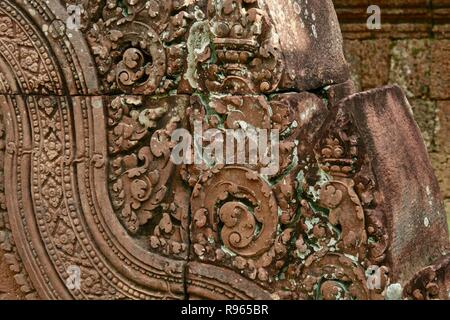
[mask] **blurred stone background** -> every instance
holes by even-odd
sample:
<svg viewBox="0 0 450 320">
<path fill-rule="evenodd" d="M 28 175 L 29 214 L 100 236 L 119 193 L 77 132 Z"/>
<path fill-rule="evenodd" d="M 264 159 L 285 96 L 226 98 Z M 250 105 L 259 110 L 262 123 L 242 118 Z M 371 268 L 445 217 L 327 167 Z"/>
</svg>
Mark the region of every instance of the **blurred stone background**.
<svg viewBox="0 0 450 320">
<path fill-rule="evenodd" d="M 339 17 L 344 39 L 345 54 L 351 67 L 353 80 L 361 91 L 385 85 L 397 83 L 404 88 L 414 110 L 415 117 L 420 127 L 441 187 L 450 224 L 450 0 L 333 0 Z M 378 5 L 381 10 L 381 30 L 369 30 L 367 26 L 368 13 L 367 8 L 371 5 Z"/>
</svg>

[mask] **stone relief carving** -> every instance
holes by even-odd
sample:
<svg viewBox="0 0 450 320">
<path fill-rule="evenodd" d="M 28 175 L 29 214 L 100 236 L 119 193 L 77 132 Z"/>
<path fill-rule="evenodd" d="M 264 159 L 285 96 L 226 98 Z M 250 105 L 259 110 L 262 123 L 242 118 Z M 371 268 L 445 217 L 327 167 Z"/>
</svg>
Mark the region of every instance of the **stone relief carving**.
<svg viewBox="0 0 450 320">
<path fill-rule="evenodd" d="M 322 0 L 283 13 L 298 38 L 287 37 L 275 8 L 281 4 L 271 0 L 219 0 L 161 1 L 155 0 L 41 1 L 6 0 L 0 3 L 0 253 L 27 299 L 386 299 L 391 285 L 402 285 L 404 299 L 448 299 L 448 233 L 438 187 L 410 108 L 400 88 L 389 87 L 356 94 L 348 77 L 332 1 Z M 269 164 L 262 161 L 228 164 L 217 161 L 176 165 L 170 157 L 175 147 L 172 135 L 178 128 L 192 133 L 198 125 L 205 131 L 264 129 L 280 131 L 280 141 L 275 147 L 281 159 L 278 168 L 269 174 L 262 173 Z M 80 31 L 66 29 L 67 5 L 83 5 Z M 69 266 L 80 267 L 80 288 L 68 289 Z M 324 51 L 323 34 L 336 35 Z M 293 52 L 305 61 L 305 65 L 293 66 Z M 207 141 L 190 141 L 203 146 Z M 293 1 L 282 0 L 292 7 Z"/>
</svg>

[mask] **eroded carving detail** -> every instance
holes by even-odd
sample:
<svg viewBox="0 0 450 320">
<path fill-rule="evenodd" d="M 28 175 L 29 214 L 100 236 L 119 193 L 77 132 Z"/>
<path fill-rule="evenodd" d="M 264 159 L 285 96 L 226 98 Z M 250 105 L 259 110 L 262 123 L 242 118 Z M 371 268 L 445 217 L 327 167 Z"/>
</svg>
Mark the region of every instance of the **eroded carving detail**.
<svg viewBox="0 0 450 320">
<path fill-rule="evenodd" d="M 136 1 L 119 3 L 115 1 L 108 1 L 103 11 L 102 18 L 94 24 L 89 32 L 88 39 L 94 55 L 99 66 L 99 72 L 102 77 L 104 90 L 115 92 L 119 91 L 132 94 L 162 94 L 170 92 L 178 87 L 186 55 L 186 42 L 185 37 L 188 25 L 192 18 L 192 6 L 182 1 Z"/>
<path fill-rule="evenodd" d="M 343 106 L 336 107 L 335 97 L 344 98 L 351 92 L 339 93 L 339 85 L 328 88 L 317 87 L 314 93 L 298 93 L 298 88 L 280 87 L 283 75 L 289 74 L 273 15 L 264 1 L 249 0 L 137 1 L 97 1 L 69 0 L 48 4 L 42 0 L 19 4 L 6 0 L 0 3 L 0 69 L 0 100 L 0 242 L 6 260 L 27 298 L 124 299 L 241 298 L 306 299 L 382 299 L 396 280 L 405 284 L 404 297 L 417 299 L 448 298 L 448 257 L 417 273 L 413 279 L 401 279 L 390 271 L 393 241 L 388 213 L 379 209 L 383 199 L 379 173 L 373 169 L 378 159 L 359 119 Z M 179 128 L 193 133 L 198 126 L 204 131 L 211 129 L 218 133 L 235 130 L 245 134 L 254 129 L 279 130 L 280 140 L 271 151 L 270 141 L 265 151 L 279 154 L 280 161 L 274 170 L 264 171 L 273 164 L 263 159 L 252 162 L 248 153 L 243 154 L 243 163 L 213 161 L 175 165 L 171 158 L 175 145 L 170 136 Z M 69 33 L 63 26 L 64 5 L 83 4 L 81 33 Z M 65 288 L 69 266 L 77 265 L 81 272 L 81 290 Z M 207 138 L 191 141 L 191 151 L 208 145 Z M 376 286 L 367 283 L 375 267 L 378 271 Z M 27 8 L 35 11 L 34 19 L 25 14 Z M 243 141 L 247 148 L 253 143 L 247 135 Z"/>
<path fill-rule="evenodd" d="M 114 98 L 109 107 L 109 152 L 112 157 L 110 161 L 110 187 L 113 205 L 127 230 L 132 234 L 146 234 L 150 248 L 169 255 L 186 255 L 187 250 L 188 208 L 189 193 L 181 184 L 181 180 L 175 177 L 180 173 L 171 160 L 171 135 L 183 122 L 186 105 L 188 98 L 182 96 L 157 99 L 147 99 L 139 97 L 124 96 Z"/>
</svg>

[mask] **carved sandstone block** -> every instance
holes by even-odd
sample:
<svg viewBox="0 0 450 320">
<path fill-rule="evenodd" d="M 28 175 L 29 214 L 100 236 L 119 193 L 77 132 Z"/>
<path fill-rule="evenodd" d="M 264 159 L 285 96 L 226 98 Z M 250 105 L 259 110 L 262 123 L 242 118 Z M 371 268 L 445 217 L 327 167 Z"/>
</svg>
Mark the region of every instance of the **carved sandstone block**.
<svg viewBox="0 0 450 320">
<path fill-rule="evenodd" d="M 402 91 L 397 86 L 356 94 L 342 52 L 341 35 L 331 1 L 257 0 L 137 0 L 133 1 L 41 0 L 3 0 L 0 5 L 0 161 L 0 298 L 11 298 L 19 288 L 27 299 L 424 299 L 445 298 L 448 282 L 448 233 L 438 188 L 420 135 Z"/>
<path fill-rule="evenodd" d="M 341 102 L 338 108 L 342 112 L 348 112 L 353 118 L 366 148 L 373 172 L 377 177 L 377 182 L 379 190 L 376 196 L 378 204 L 374 214 L 380 214 L 385 216 L 387 229 L 390 240 L 390 246 L 386 253 L 390 268 L 395 280 L 401 283 L 408 279 L 418 270 L 426 266 L 440 256 L 448 251 L 448 234 L 446 229 L 441 227 L 446 224 L 445 212 L 442 204 L 440 192 L 423 142 L 418 128 L 412 117 L 412 110 L 400 87 L 388 87 L 382 89 L 378 89 L 355 95 Z"/>
<path fill-rule="evenodd" d="M 0 93 L 11 94 L 79 95 L 96 93 L 97 75 L 95 69 L 95 63 L 91 58 L 91 53 L 84 35 L 81 31 L 69 30 L 66 23 L 69 18 L 69 13 L 64 2 L 54 1 L 51 6 L 38 1 L 31 4 L 26 0 L 15 0 L 13 1 L 2 1 L 0 5 L 0 23 L 1 27 L 0 36 L 2 44 L 0 62 L 4 69 L 0 77 L 0 83 L 8 82 L 7 88 L 0 86 Z M 12 74 L 16 74 L 16 79 L 8 78 Z"/>
<path fill-rule="evenodd" d="M 279 89 L 307 91 L 332 84 L 345 82 L 349 77 L 348 67 L 344 57 L 342 46 L 342 35 L 338 27 L 339 23 L 331 0 L 306 1 L 276 0 L 266 1 L 267 11 L 272 19 L 285 61 L 285 70 Z"/>
</svg>

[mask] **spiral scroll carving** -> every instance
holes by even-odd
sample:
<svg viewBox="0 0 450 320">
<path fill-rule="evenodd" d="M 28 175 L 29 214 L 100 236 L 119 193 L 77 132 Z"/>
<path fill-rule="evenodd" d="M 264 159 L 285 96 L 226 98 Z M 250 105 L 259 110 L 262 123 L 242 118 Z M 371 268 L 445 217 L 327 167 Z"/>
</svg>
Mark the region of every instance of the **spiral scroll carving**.
<svg viewBox="0 0 450 320">
<path fill-rule="evenodd" d="M 222 241 L 229 250 L 244 257 L 255 257 L 266 251 L 274 242 L 278 221 L 276 200 L 268 185 L 251 170 L 237 167 L 227 167 L 208 177 L 201 178 L 201 183 L 196 187 L 191 199 L 191 209 L 197 222 L 194 234 L 199 243 L 208 246 L 208 241 L 213 241 L 218 244 Z M 206 220 L 201 220 L 202 215 L 206 216 Z"/>
<path fill-rule="evenodd" d="M 340 62 L 341 43 L 325 42 L 338 24 L 334 15 L 322 14 L 329 1 L 302 2 L 302 11 L 289 0 L 182 0 L 54 0 L 1 0 L 0 5 L 0 256 L 0 271 L 7 267 L 8 285 L 23 299 L 46 299 L 381 299 L 389 297 L 390 285 L 406 284 L 403 298 L 432 299 L 444 297 L 448 283 L 448 259 L 440 242 L 425 258 L 439 262 L 425 268 L 419 263 L 404 273 L 395 264 L 409 260 L 394 250 L 401 240 L 392 230 L 399 223 L 384 203 L 401 198 L 382 178 L 400 175 L 398 165 L 381 172 L 379 166 L 391 164 L 375 146 L 382 135 L 363 115 L 373 105 L 382 105 L 384 113 L 392 103 L 400 115 L 405 98 L 395 89 L 355 96 L 345 75 L 334 75 L 343 66 L 323 67 L 322 55 Z M 440 206 L 434 195 L 432 174 L 420 215 L 427 213 L 425 220 L 415 212 L 400 222 L 424 220 L 417 230 L 440 235 L 439 218 Z M 83 6 L 78 27 L 72 30 L 66 24 L 69 6 Z M 183 162 L 176 162 L 172 156 L 179 146 L 174 136 L 179 133 L 186 137 Z M 291 37 L 279 15 L 284 6 L 291 19 Z M 352 108 L 371 99 L 373 94 L 384 100 L 366 104 L 366 108 Z M 0 278 L 0 299 L 11 296 L 4 288 Z M 371 116 L 388 122 L 377 110 Z M 70 282 L 74 276 L 80 278 L 79 287 Z M 262 135 L 255 149 L 255 131 Z M 233 155 L 223 154 L 229 144 Z"/>
<path fill-rule="evenodd" d="M 166 61 L 165 52 L 162 45 L 159 41 L 159 37 L 151 29 L 147 29 L 142 33 L 146 34 L 146 38 L 139 40 L 140 48 L 129 48 L 124 51 L 122 59 L 118 64 L 116 70 L 116 80 L 119 87 L 124 92 L 136 94 L 150 94 L 155 92 L 166 71 Z M 129 37 L 130 41 L 137 41 L 135 33 L 131 35 L 125 35 L 121 40 L 126 44 Z M 133 29 L 139 29 L 137 27 Z"/>
</svg>

